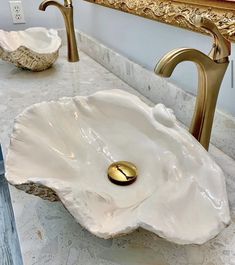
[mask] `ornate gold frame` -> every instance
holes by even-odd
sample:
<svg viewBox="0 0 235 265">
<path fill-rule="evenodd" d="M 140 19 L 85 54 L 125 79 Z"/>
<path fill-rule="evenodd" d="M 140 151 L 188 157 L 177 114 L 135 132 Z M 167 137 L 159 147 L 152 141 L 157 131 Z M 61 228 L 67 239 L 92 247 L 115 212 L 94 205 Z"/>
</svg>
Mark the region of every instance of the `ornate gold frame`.
<svg viewBox="0 0 235 265">
<path fill-rule="evenodd" d="M 171 0 L 173 1 L 166 0 L 86 0 L 86 1 L 122 11 L 154 20 L 176 26 L 195 31 L 205 33 L 205 32 L 196 27 L 188 21 L 192 21 L 195 15 L 204 15 L 216 23 L 216 24 L 221 31 L 224 36 L 230 40 L 235 42 L 235 2 L 232 0 L 230 1 L 222 0 Z"/>
</svg>

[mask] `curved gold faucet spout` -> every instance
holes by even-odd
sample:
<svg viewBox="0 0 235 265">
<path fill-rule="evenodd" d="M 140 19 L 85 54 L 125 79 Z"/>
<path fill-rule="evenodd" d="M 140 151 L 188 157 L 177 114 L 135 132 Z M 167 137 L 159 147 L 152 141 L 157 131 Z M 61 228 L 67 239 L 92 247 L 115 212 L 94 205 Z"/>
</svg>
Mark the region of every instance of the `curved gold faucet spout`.
<svg viewBox="0 0 235 265">
<path fill-rule="evenodd" d="M 76 62 L 79 61 L 79 57 L 78 53 L 76 40 L 74 27 L 73 14 L 73 9 L 72 0 L 64 0 L 64 5 L 63 5 L 58 2 L 54 0 L 45 0 L 40 4 L 39 8 L 40 10 L 45 11 L 48 6 L 54 6 L 58 8 L 61 12 L 63 16 L 65 23 L 67 36 L 68 50 L 68 61 L 72 62 Z"/>
<path fill-rule="evenodd" d="M 170 52 L 161 59 L 155 68 L 155 73 L 164 77 L 170 77 L 175 68 L 180 62 L 187 61 L 191 61 L 197 64 L 198 72 L 198 90 L 195 108 L 193 118 L 191 123 L 190 130 L 191 134 L 208 150 L 210 139 L 214 115 L 217 100 L 219 92 L 220 86 L 229 63 L 227 57 L 223 63 L 219 63 L 213 60 L 209 57 L 203 53 L 197 50 L 193 49 L 185 48 L 180 48 L 182 49 L 177 49 Z"/>
<path fill-rule="evenodd" d="M 198 50 L 194 49 L 186 48 L 179 48 L 181 49 L 177 49 L 173 50 L 167 54 L 159 61 L 154 70 L 156 74 L 160 75 L 164 77 L 170 77 L 176 66 L 180 63 L 184 61 L 192 61 L 194 62 L 201 67 L 204 68 L 212 66 L 215 62 L 208 57 L 208 56 Z"/>
<path fill-rule="evenodd" d="M 65 7 L 61 4 L 56 1 L 52 0 L 46 0 L 42 2 L 39 7 L 39 10 L 44 11 L 45 11 L 48 6 L 55 6 L 61 10 L 61 12 L 64 12 L 63 8 L 64 9 Z"/>
</svg>

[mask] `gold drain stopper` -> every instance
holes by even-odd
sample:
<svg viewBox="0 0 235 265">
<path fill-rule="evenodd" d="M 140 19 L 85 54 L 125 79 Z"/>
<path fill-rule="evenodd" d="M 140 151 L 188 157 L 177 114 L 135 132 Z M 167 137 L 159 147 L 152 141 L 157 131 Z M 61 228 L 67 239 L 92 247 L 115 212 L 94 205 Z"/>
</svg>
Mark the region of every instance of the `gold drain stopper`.
<svg viewBox="0 0 235 265">
<path fill-rule="evenodd" d="M 111 182 L 118 185 L 124 186 L 132 184 L 137 178 L 137 169 L 135 165 L 129 162 L 125 161 L 120 161 L 113 163 L 109 166 L 108 171 L 108 177 Z"/>
</svg>

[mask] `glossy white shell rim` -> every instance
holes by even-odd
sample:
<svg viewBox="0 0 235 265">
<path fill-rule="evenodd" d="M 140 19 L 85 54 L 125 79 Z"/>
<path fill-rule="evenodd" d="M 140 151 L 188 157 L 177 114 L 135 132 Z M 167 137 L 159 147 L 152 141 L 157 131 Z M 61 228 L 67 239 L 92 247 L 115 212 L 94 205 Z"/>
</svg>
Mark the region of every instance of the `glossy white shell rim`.
<svg viewBox="0 0 235 265">
<path fill-rule="evenodd" d="M 55 53 L 58 51 L 61 46 L 62 41 L 60 37 L 58 35 L 58 31 L 54 29 L 48 29 L 41 27 L 33 27 L 27 29 L 23 31 L 9 31 L 9 32 L 2 30 L 0 30 L 0 47 L 6 52 L 11 53 L 17 51 L 20 47 L 26 48 L 32 51 L 32 52 L 44 55 Z M 27 33 L 29 35 L 32 33 L 37 33 L 44 34 L 44 35 L 47 39 L 49 46 L 48 44 L 47 48 L 38 47 L 35 45 L 33 45 L 26 41 L 24 43 L 22 39 L 21 40 L 14 49 L 11 49 L 7 43 L 3 41 L 3 37 L 8 38 L 7 34 L 11 35 L 13 34 L 18 35 Z"/>
<path fill-rule="evenodd" d="M 211 162 L 213 166 L 216 166 L 216 170 L 221 179 L 221 188 L 224 197 L 221 199 L 223 211 L 218 209 L 218 216 L 210 230 L 198 236 L 194 234 L 191 239 L 182 238 L 176 236 L 172 236 L 170 232 L 164 231 L 148 224 L 143 217 L 147 217 L 151 213 L 151 209 L 146 213 L 142 205 L 142 203 L 138 205 L 138 213 L 133 217 L 130 209 L 130 223 L 123 219 L 124 225 L 118 225 L 113 228 L 113 230 L 105 230 L 99 229 L 99 225 L 96 224 L 96 220 L 92 219 L 84 208 L 82 210 L 78 205 L 74 203 L 73 198 L 70 191 L 66 188 L 67 186 L 66 182 L 57 181 L 56 185 L 54 179 L 39 179 L 33 178 L 33 182 L 47 186 L 55 190 L 60 199 L 65 206 L 81 225 L 94 234 L 103 238 L 109 238 L 129 233 L 139 227 L 144 228 L 157 234 L 161 237 L 179 244 L 201 244 L 214 237 L 225 227 L 229 224 L 230 220 L 227 197 L 224 179 L 223 178 L 223 174 L 221 170 L 212 160 L 207 152 L 192 138 L 192 140 L 196 144 L 195 148 L 202 152 L 201 154 L 205 155 L 206 159 Z M 108 91 L 104 91 L 98 92 L 90 96 L 90 98 L 102 97 L 107 98 L 113 97 L 129 99 L 137 106 L 142 109 L 149 118 L 149 122 L 151 122 L 153 117 L 149 116 L 156 107 L 152 108 L 148 106 L 137 97 L 126 92 L 118 90 L 112 90 Z M 63 98 L 57 101 L 44 102 L 33 105 L 24 110 L 16 119 L 11 140 L 15 142 L 15 133 L 18 128 L 18 120 L 26 115 L 29 111 L 40 107 L 44 104 L 56 103 L 75 99 L 78 100 L 89 99 L 89 97 L 78 96 L 73 98 Z M 11 160 L 11 152 L 15 152 L 11 149 L 12 145 L 12 141 L 10 147 L 6 161 L 6 177 L 11 184 L 18 185 L 32 182 L 32 178 L 23 177 L 23 171 L 21 178 L 10 174 Z M 86 192 L 84 199 L 85 201 L 87 196 L 89 196 L 89 189 L 85 191 L 78 191 L 81 193 Z M 194 227 L 192 227 L 192 232 L 193 234 Z M 99 196 L 99 194 L 95 194 L 95 196 Z M 176 123 L 174 126 L 178 126 Z"/>
</svg>

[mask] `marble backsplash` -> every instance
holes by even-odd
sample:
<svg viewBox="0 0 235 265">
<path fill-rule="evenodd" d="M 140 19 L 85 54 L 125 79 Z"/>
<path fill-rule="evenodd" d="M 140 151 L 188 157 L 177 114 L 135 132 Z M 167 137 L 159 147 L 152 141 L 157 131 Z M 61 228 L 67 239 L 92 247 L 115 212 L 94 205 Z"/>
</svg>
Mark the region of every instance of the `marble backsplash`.
<svg viewBox="0 0 235 265">
<path fill-rule="evenodd" d="M 160 77 L 154 74 L 154 72 L 148 70 L 110 49 L 89 36 L 81 32 L 77 32 L 78 45 L 80 49 L 92 58 L 135 89 L 154 103 L 162 103 L 173 110 L 178 120 L 187 126 L 190 124 L 193 113 L 195 101 L 195 96 L 186 92 L 180 88 Z M 225 113 L 217 109 L 215 115 L 211 141 L 214 145 L 233 158 L 235 158 L 235 117 Z M 62 38 L 64 39 L 64 34 L 62 34 Z"/>
</svg>

